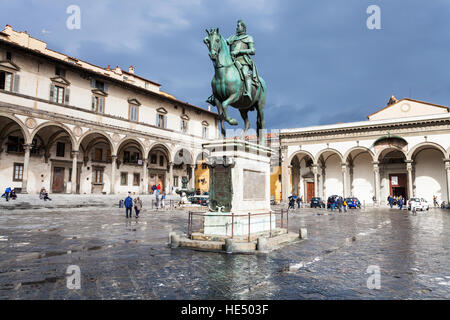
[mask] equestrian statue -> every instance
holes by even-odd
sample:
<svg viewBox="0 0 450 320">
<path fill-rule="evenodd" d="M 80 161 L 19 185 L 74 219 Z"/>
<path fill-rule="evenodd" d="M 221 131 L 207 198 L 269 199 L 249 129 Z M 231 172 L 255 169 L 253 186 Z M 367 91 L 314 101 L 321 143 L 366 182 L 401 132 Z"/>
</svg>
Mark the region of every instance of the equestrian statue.
<svg viewBox="0 0 450 320">
<path fill-rule="evenodd" d="M 254 42 L 252 37 L 246 34 L 246 26 L 244 22 L 239 20 L 237 24 L 236 35 L 233 35 L 226 40 L 220 35 L 218 28 L 214 29 L 206 30 L 208 36 L 204 38 L 204 42 L 207 46 L 209 50 L 209 54 L 214 66 L 215 73 L 211 83 L 212 87 L 212 95 L 205 101 L 217 107 L 219 116 L 222 136 L 225 136 L 224 120 L 231 125 L 237 125 L 237 120 L 229 116 L 228 111 L 229 105 L 238 109 L 245 123 L 245 128 L 242 134 L 243 138 L 250 127 L 250 123 L 248 117 L 248 112 L 256 109 L 257 113 L 257 133 L 259 143 L 263 143 L 264 139 L 263 129 L 265 129 L 264 108 L 266 101 L 266 85 L 264 79 L 258 76 L 257 68 L 250 56 L 255 54 Z"/>
</svg>

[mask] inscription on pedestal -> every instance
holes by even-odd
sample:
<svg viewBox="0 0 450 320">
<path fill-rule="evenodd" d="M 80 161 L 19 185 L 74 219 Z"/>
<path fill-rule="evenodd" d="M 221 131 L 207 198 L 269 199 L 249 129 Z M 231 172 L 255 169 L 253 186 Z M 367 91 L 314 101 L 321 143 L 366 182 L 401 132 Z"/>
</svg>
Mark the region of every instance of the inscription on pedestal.
<svg viewBox="0 0 450 320">
<path fill-rule="evenodd" d="M 211 173 L 210 182 L 210 210 L 215 211 L 217 210 L 217 207 L 224 207 L 222 210 L 226 212 L 231 210 L 232 189 L 231 184 L 231 167 L 219 165 L 214 167 L 210 168 L 210 175 Z"/>
<path fill-rule="evenodd" d="M 243 200 L 264 200 L 265 198 L 266 181 L 266 177 L 264 172 L 250 170 L 244 169 L 243 172 Z"/>
</svg>

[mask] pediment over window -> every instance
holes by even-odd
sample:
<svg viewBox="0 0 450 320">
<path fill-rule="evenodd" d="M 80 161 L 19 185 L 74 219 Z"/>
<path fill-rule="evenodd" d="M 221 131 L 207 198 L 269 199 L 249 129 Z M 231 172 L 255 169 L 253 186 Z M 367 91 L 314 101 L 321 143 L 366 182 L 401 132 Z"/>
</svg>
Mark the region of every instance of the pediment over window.
<svg viewBox="0 0 450 320">
<path fill-rule="evenodd" d="M 61 76 L 57 76 L 50 79 L 50 80 L 56 84 L 60 84 L 65 85 L 67 86 L 71 84 L 70 83 L 68 80 Z"/>
<path fill-rule="evenodd" d="M 133 105 L 140 106 L 141 104 L 137 99 L 133 98 L 130 98 L 126 101 L 128 101 L 128 103 Z"/>
<path fill-rule="evenodd" d="M 189 121 L 190 119 L 188 115 L 184 114 L 183 114 L 179 117 L 181 117 L 181 119 Z"/>
<path fill-rule="evenodd" d="M 98 89 L 92 89 L 92 93 L 95 94 L 101 95 L 102 96 L 106 96 L 104 97 L 108 96 L 108 94 L 102 90 Z"/>
<path fill-rule="evenodd" d="M 164 114 L 167 114 L 168 112 L 165 108 L 161 107 L 156 110 L 158 113 Z"/>
<path fill-rule="evenodd" d="M 203 120 L 202 123 L 203 126 L 209 126 L 209 123 L 207 121 Z"/>
<path fill-rule="evenodd" d="M 0 61 L 0 67 L 2 67 L 16 71 L 20 71 L 20 70 L 19 66 L 12 62 L 7 60 L 2 60 L 4 61 Z"/>
</svg>

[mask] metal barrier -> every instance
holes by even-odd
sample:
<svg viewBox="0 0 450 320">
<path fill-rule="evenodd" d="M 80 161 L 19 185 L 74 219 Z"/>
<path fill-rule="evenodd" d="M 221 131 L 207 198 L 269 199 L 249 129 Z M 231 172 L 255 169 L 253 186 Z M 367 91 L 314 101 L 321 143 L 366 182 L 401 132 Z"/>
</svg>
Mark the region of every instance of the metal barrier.
<svg viewBox="0 0 450 320">
<path fill-rule="evenodd" d="M 251 240 L 251 218 L 257 216 L 265 216 L 269 215 L 270 226 L 269 231 L 269 237 L 273 237 L 272 231 L 277 228 L 277 216 L 281 217 L 278 224 L 282 229 L 285 225 L 288 232 L 289 228 L 289 211 L 286 209 L 282 209 L 278 211 L 271 211 L 268 213 L 260 213 L 250 214 L 252 213 L 244 214 L 233 214 L 235 213 L 227 214 L 213 214 L 205 212 L 197 212 L 189 211 L 188 218 L 188 236 L 191 237 L 193 233 L 193 229 L 194 219 L 195 216 L 202 218 L 202 229 L 204 229 L 204 218 L 206 214 L 209 217 L 231 217 L 231 238 L 234 238 L 234 223 L 236 217 L 248 217 L 248 234 L 247 238 L 249 243 Z M 275 215 L 275 226 L 272 225 L 272 215 Z M 286 221 L 286 224 L 283 222 Z"/>
<path fill-rule="evenodd" d="M 175 209 L 176 207 L 179 202 L 178 200 L 166 199 L 164 201 L 164 208 L 161 208 L 161 198 L 159 201 L 159 207 L 155 204 L 157 204 L 157 200 L 153 199 L 151 201 L 151 209 Z"/>
</svg>

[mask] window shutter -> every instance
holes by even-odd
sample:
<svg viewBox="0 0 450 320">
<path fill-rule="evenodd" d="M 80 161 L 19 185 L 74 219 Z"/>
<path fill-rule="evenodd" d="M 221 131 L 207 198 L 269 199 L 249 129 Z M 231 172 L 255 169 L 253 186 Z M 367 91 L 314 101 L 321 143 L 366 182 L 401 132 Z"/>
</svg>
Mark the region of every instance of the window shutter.
<svg viewBox="0 0 450 320">
<path fill-rule="evenodd" d="M 96 80 L 95 79 L 91 79 L 91 86 L 92 88 L 96 88 Z"/>
<path fill-rule="evenodd" d="M 50 85 L 50 95 L 49 100 L 53 102 L 55 101 L 55 85 L 51 84 Z"/>
<path fill-rule="evenodd" d="M 165 114 L 164 119 L 164 128 L 167 128 L 167 117 Z"/>
<path fill-rule="evenodd" d="M 104 83 L 104 91 L 107 92 L 108 92 L 108 84 L 106 83 Z"/>
<path fill-rule="evenodd" d="M 65 103 L 68 104 L 69 104 L 70 96 L 70 90 L 69 88 L 65 88 Z"/>
<path fill-rule="evenodd" d="M 14 77 L 13 90 L 12 90 L 13 92 L 17 93 L 19 92 L 20 76 L 21 75 L 15 74 Z"/>
<path fill-rule="evenodd" d="M 99 98 L 99 112 L 103 113 L 104 111 L 104 98 Z"/>
<path fill-rule="evenodd" d="M 96 111 L 95 100 L 95 96 L 92 96 L 92 111 Z"/>
</svg>

